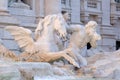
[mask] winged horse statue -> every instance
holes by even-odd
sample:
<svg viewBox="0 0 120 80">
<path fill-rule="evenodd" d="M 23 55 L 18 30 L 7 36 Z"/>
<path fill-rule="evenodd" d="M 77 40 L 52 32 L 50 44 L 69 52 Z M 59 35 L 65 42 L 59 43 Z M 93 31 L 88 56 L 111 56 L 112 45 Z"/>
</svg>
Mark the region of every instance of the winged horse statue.
<svg viewBox="0 0 120 80">
<path fill-rule="evenodd" d="M 97 24 L 95 21 L 91 21 L 86 24 L 85 27 L 83 27 L 79 25 L 73 25 L 68 28 L 65 24 L 67 24 L 66 23 L 63 18 L 61 14 L 56 14 L 54 15 L 49 15 L 47 16 L 41 21 L 39 23 L 36 30 L 35 31 L 35 40 L 33 39 L 31 35 L 32 33 L 29 29 L 17 26 L 7 26 L 5 29 L 10 32 L 13 36 L 15 40 L 19 44 L 17 45 L 21 46 L 19 47 L 24 49 L 24 52 L 19 55 L 18 58 L 19 58 L 18 60 L 30 61 L 47 62 L 52 62 L 59 59 L 64 58 L 68 61 L 75 66 L 79 68 L 82 65 L 87 65 L 87 61 L 80 55 L 81 49 L 86 46 L 88 42 L 90 43 L 93 48 L 94 48 L 97 46 L 96 42 L 101 39 L 101 37 L 98 33 L 97 35 L 96 28 Z M 62 40 L 66 40 L 66 37 L 67 33 L 66 29 L 73 31 L 72 36 L 71 34 L 69 46 L 65 49 L 60 51 L 56 43 L 57 43 L 56 39 L 56 32 L 58 37 L 59 35 L 59 38 L 62 38 Z"/>
<path fill-rule="evenodd" d="M 60 38 L 65 39 L 66 39 L 67 32 L 66 31 L 66 26 L 64 24 L 65 22 L 61 14 L 57 14 L 53 15 L 49 15 L 47 16 L 41 21 L 39 23 L 36 30 L 35 31 L 35 41 L 32 37 L 31 35 L 32 33 L 30 29 L 29 31 L 29 29 L 17 26 L 7 26 L 5 29 L 11 33 L 14 38 L 17 42 L 20 47 L 24 49 L 24 52 L 20 54 L 19 60 L 31 61 L 46 62 L 52 62 L 59 59 L 64 58 L 70 62 L 72 64 L 77 67 L 79 67 L 78 63 L 70 56 L 67 49 L 63 50 L 64 51 L 59 51 L 57 44 L 56 46 L 55 36 L 56 38 L 55 32 L 57 32 L 58 33 Z"/>
</svg>

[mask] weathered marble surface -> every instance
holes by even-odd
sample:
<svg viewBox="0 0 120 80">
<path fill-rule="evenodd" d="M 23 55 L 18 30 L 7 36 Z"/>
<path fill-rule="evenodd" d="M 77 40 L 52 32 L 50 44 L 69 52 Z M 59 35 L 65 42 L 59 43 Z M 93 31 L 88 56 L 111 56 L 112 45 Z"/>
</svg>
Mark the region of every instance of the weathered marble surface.
<svg viewBox="0 0 120 80">
<path fill-rule="evenodd" d="M 100 53 L 88 58 L 89 68 L 91 67 L 91 69 L 93 72 L 92 76 L 97 77 L 105 77 L 115 79 L 115 80 L 119 80 L 119 76 L 117 75 L 119 75 L 120 65 L 120 50 L 113 52 L 108 52 Z"/>
<path fill-rule="evenodd" d="M 87 58 L 88 64 L 88 65 L 77 70 L 75 70 L 74 66 L 69 64 L 55 63 L 51 65 L 49 63 L 31 62 L 15 62 L 8 60 L 0 59 L 0 79 L 7 80 L 20 80 L 22 77 L 22 80 L 32 80 L 32 78 L 39 79 L 37 80 L 41 79 L 62 80 L 75 80 L 80 79 L 85 80 L 83 79 L 95 80 L 93 79 L 98 80 L 96 79 L 101 80 L 99 79 L 106 80 L 119 80 L 120 68 L 120 50 L 113 52 L 106 52 L 96 53 L 96 54 L 92 56 Z"/>
<path fill-rule="evenodd" d="M 50 63 L 46 63 L 30 62 L 19 62 L 15 63 L 11 62 L 7 62 L 1 61 L 0 64 L 1 65 L 0 68 L 0 80 L 33 80 L 34 77 L 34 80 L 37 80 L 38 77 L 40 80 L 44 79 L 46 80 L 50 79 L 48 80 L 54 80 L 73 79 L 77 78 L 78 77 L 74 77 L 71 72 L 70 74 L 69 72 L 69 76 L 68 73 L 68 71 L 66 69 L 58 68 L 49 64 Z"/>
<path fill-rule="evenodd" d="M 3 80 L 32 80 L 34 77 L 34 80 L 44 80 L 42 79 L 49 80 L 81 80 L 79 79 L 86 80 L 119 80 L 120 78 L 119 76 L 120 72 L 120 50 L 113 52 L 104 52 L 96 53 L 96 54 L 92 56 L 87 58 L 88 64 L 86 67 L 82 67 L 81 69 L 75 70 L 74 66 L 70 65 L 65 65 L 61 63 L 55 63 L 52 65 L 48 64 L 50 63 L 31 62 L 15 62 L 8 60 L 0 59 L 0 79 Z M 96 78 L 93 78 L 94 77 Z"/>
<path fill-rule="evenodd" d="M 1 60 L 0 65 L 1 65 L 0 68 L 0 79 L 3 80 L 34 80 L 32 79 L 37 80 L 119 80 L 119 70 L 117 70 L 113 71 L 113 72 L 112 76 L 106 77 L 108 78 L 98 76 L 100 77 L 95 76 L 97 77 L 95 78 L 93 78 L 95 74 L 94 75 L 88 71 L 87 72 L 87 68 L 86 68 L 85 67 L 83 71 L 82 69 L 81 72 L 77 71 L 74 71 L 72 67 L 69 65 L 67 65 L 63 67 L 58 67 L 54 65 L 50 65 L 49 63 L 45 63 L 31 62 L 19 62 L 15 63 L 11 62 L 4 62 L 4 61 L 2 62 Z M 86 71 L 85 73 L 85 69 L 86 69 Z"/>
</svg>

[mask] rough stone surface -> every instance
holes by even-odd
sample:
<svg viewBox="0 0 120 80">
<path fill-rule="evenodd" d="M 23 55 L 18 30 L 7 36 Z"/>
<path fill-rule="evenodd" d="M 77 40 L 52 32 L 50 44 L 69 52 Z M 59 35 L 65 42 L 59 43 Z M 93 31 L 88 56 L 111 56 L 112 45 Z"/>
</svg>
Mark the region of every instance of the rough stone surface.
<svg viewBox="0 0 120 80">
<path fill-rule="evenodd" d="M 113 52 L 107 52 L 99 54 L 97 54 L 89 58 L 88 57 L 89 69 L 91 67 L 92 72 L 93 70 L 93 75 L 91 76 L 99 78 L 97 77 L 103 77 L 112 78 L 116 80 L 119 78 L 118 74 L 119 76 L 119 71 L 120 67 L 119 69 L 120 65 L 119 67 L 120 63 L 120 50 Z M 113 77 L 110 76 L 111 74 L 112 76 Z"/>
<path fill-rule="evenodd" d="M 18 69 L 14 66 L 9 63 L 1 62 L 0 63 L 0 80 L 20 80 L 20 73 Z"/>
<path fill-rule="evenodd" d="M 49 76 L 47 75 L 52 76 L 53 74 L 52 66 L 48 63 L 44 63 L 30 62 L 19 62 L 14 64 L 17 68 L 18 66 L 18 68 L 22 73 L 22 71 L 27 73 L 30 74 L 32 74 L 34 77 L 35 75 L 43 77 L 44 76 Z M 27 71 L 28 71 L 29 72 L 27 72 Z"/>
<path fill-rule="evenodd" d="M 120 70 L 119 66 L 120 64 L 119 60 L 120 62 L 119 54 L 120 56 L 120 50 L 119 50 L 115 52 L 111 52 L 110 54 L 106 53 L 96 54 L 94 56 L 90 57 L 87 59 L 89 63 L 87 66 L 77 70 L 76 71 L 72 65 L 67 65 L 59 66 L 59 67 L 55 65 L 51 65 L 48 63 L 28 62 L 10 62 L 6 61 L 6 62 L 1 60 L 0 63 L 0 80 L 34 80 L 32 79 L 37 80 L 120 80 L 119 78 Z"/>
</svg>

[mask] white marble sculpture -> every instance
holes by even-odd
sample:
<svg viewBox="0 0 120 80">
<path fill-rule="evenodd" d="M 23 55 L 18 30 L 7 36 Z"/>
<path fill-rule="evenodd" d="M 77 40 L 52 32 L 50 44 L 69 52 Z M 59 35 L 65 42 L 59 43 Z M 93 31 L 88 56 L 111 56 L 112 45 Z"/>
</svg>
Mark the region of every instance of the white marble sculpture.
<svg viewBox="0 0 120 80">
<path fill-rule="evenodd" d="M 57 32 L 62 39 L 65 39 L 67 33 L 66 31 L 66 27 L 64 25 L 63 18 L 61 14 L 56 14 L 58 15 L 49 15 L 44 18 L 43 21 L 39 22 L 38 27 L 37 27 L 35 35 L 36 35 L 36 41 L 34 41 L 31 35 L 32 32 L 28 29 L 22 27 L 16 26 L 7 26 L 6 29 L 7 30 L 14 36 L 14 38 L 17 42 L 20 47 L 24 49 L 24 50 L 23 54 L 20 54 L 20 57 L 24 58 L 24 60 L 29 61 L 34 61 L 47 62 L 51 62 L 61 58 L 65 58 L 67 60 L 72 64 L 77 67 L 79 67 L 79 66 L 72 57 L 67 54 L 67 49 L 62 51 L 59 51 L 58 53 L 58 46 L 56 44 L 55 37 L 54 33 Z M 39 30 L 39 34 L 38 32 Z"/>
<path fill-rule="evenodd" d="M 45 17 L 42 21 L 40 21 L 35 31 L 35 36 L 36 42 L 39 42 L 37 44 L 43 48 L 43 50 L 53 52 L 59 51 L 59 49 L 57 45 L 56 44 L 57 42 L 56 37 L 59 36 L 59 38 L 63 38 L 61 39 L 66 40 L 66 35 L 67 35 L 65 23 L 66 23 L 63 18 L 61 14 L 56 14 L 58 15 L 49 15 Z"/>
<path fill-rule="evenodd" d="M 89 21 L 85 26 L 84 28 L 84 26 L 76 25 L 72 25 L 67 29 L 72 32 L 73 32 L 70 38 L 70 43 L 67 49 L 70 51 L 68 53 L 72 55 L 74 59 L 78 62 L 80 66 L 84 66 L 87 65 L 87 62 L 85 58 L 81 56 L 82 51 L 83 49 L 87 44 L 89 42 L 93 48 L 96 48 L 97 44 L 97 41 L 101 39 L 101 36 L 99 34 L 98 35 L 96 31 L 97 23 L 94 21 Z"/>
<path fill-rule="evenodd" d="M 97 24 L 95 21 L 91 21 L 86 24 L 85 27 L 82 27 L 78 25 L 75 25 L 68 27 L 63 17 L 61 14 L 57 14 L 55 15 L 49 15 L 45 17 L 42 21 L 40 21 L 35 31 L 35 42 L 31 35 L 32 33 L 30 30 L 22 27 L 16 26 L 7 26 L 6 29 L 7 30 L 12 34 L 14 38 L 17 42 L 20 47 L 24 49 L 24 51 L 23 53 L 19 55 L 19 59 L 18 60 L 30 61 L 45 62 L 52 62 L 59 59 L 64 58 L 70 62 L 72 64 L 77 67 L 83 66 L 87 65 L 87 62 L 85 58 L 80 55 L 80 50 L 87 45 L 87 44 L 89 41 L 92 47 L 96 47 L 96 42 L 98 39 L 99 41 L 101 37 L 96 32 L 96 28 Z M 65 49 L 64 50 L 60 49 L 61 45 L 57 45 L 60 43 L 61 44 L 63 43 L 59 40 L 61 39 L 62 41 L 66 41 L 67 31 L 68 30 L 73 32 L 70 38 L 70 41 L 69 46 Z M 55 38 L 58 37 L 57 39 Z"/>
</svg>

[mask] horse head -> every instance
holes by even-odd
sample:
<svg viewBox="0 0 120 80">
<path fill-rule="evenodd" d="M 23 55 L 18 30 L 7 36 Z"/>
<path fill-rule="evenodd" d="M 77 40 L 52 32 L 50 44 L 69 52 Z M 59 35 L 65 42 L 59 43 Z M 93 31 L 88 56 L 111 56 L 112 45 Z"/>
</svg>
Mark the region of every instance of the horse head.
<svg viewBox="0 0 120 80">
<path fill-rule="evenodd" d="M 63 40 L 64 40 L 65 42 L 67 33 L 66 29 L 66 25 L 67 25 L 64 20 L 61 14 L 57 14 L 55 15 L 49 15 L 47 16 L 41 21 L 39 23 L 36 30 L 35 29 L 35 34 L 39 33 L 37 34 L 40 34 L 37 36 L 44 35 L 42 34 L 45 30 L 44 29 L 48 30 L 51 31 L 49 30 L 56 31 L 59 35 L 58 36 Z M 46 32 L 47 32 L 47 31 L 46 30 Z M 53 34 L 53 33 L 52 32 L 52 34 Z"/>
<path fill-rule="evenodd" d="M 54 26 L 53 26 L 56 32 L 57 32 L 61 39 L 65 41 L 66 39 L 67 34 L 66 27 L 67 24 L 64 20 L 61 14 L 58 14 L 55 19 L 54 22 Z"/>
</svg>

